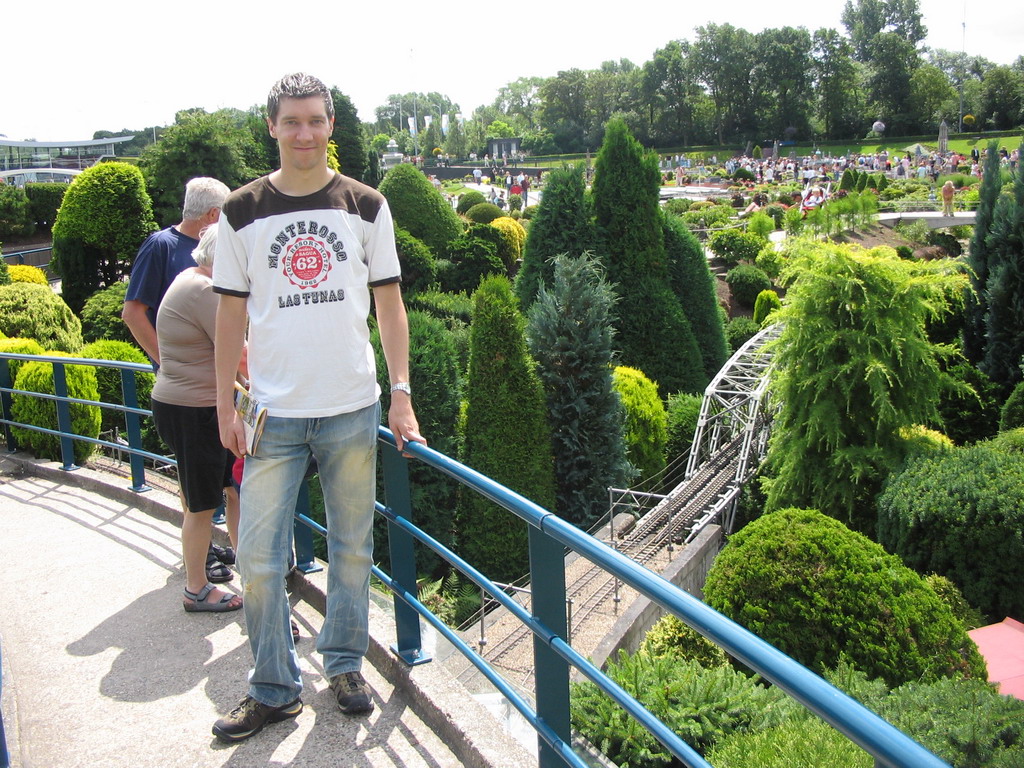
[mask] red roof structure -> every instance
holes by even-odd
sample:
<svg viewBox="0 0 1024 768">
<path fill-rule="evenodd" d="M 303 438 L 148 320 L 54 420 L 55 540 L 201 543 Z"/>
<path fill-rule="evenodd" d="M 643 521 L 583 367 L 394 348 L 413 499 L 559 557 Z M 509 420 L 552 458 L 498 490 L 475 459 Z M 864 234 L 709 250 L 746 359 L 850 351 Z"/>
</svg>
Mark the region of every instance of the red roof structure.
<svg viewBox="0 0 1024 768">
<path fill-rule="evenodd" d="M 1024 624 L 1011 618 L 1005 618 L 1002 622 L 973 630 L 968 633 L 977 645 L 988 666 L 989 681 L 998 685 L 1000 693 L 1024 700 Z"/>
</svg>

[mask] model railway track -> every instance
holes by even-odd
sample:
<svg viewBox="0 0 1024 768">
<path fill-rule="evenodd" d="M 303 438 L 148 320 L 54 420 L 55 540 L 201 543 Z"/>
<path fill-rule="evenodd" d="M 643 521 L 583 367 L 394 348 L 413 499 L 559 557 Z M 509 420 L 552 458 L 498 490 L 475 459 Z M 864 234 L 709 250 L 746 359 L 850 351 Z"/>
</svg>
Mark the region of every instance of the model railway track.
<svg viewBox="0 0 1024 768">
<path fill-rule="evenodd" d="M 738 456 L 744 437 L 740 433 L 720 448 L 710 460 L 652 511 L 645 515 L 616 548 L 626 556 L 645 566 L 666 549 L 682 542 L 690 525 L 735 481 Z M 616 580 L 599 567 L 588 563 L 587 570 L 566 586 L 567 599 L 572 602 L 572 630 L 574 634 L 614 596 Z M 488 647 L 487 655 L 489 660 L 509 668 L 519 668 L 506 662 L 518 653 L 518 645 L 532 640 L 532 632 L 518 623 L 514 629 Z M 522 670 L 526 674 L 530 668 L 524 666 Z"/>
</svg>

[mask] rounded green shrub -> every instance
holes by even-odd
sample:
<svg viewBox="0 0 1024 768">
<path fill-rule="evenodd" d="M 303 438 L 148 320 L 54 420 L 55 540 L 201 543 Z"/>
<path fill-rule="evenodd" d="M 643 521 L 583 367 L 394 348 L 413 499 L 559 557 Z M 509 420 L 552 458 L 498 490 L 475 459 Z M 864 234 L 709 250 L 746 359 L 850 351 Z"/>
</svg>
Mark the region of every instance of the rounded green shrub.
<svg viewBox="0 0 1024 768">
<path fill-rule="evenodd" d="M 460 195 L 456 207 L 457 214 L 465 215 L 468 210 L 479 203 L 487 202 L 485 196 L 480 192 L 476 190 L 467 190 Z"/>
<path fill-rule="evenodd" d="M 447 264 L 439 265 L 438 277 L 443 289 L 450 292 L 464 292 L 470 295 L 478 287 L 482 278 L 488 275 L 502 275 L 507 272 L 498 250 L 504 245 L 503 235 L 496 229 L 487 225 L 473 225 L 465 233 L 454 240 L 450 245 Z"/>
<path fill-rule="evenodd" d="M 774 226 L 773 230 L 781 230 L 783 227 L 783 222 L 786 209 L 782 204 L 776 203 L 772 203 L 764 208 L 763 212 L 767 215 L 772 218 Z"/>
<path fill-rule="evenodd" d="M 522 197 L 518 194 L 509 194 L 508 207 L 510 212 L 520 212 L 522 208 Z"/>
<path fill-rule="evenodd" d="M 490 226 L 496 228 L 502 235 L 503 246 L 499 249 L 498 254 L 509 271 L 513 270 L 517 262 L 521 260 L 526 237 L 526 231 L 520 223 L 507 216 L 501 216 L 491 221 Z"/>
<path fill-rule="evenodd" d="M 906 456 L 913 456 L 940 451 L 952 450 L 954 446 L 953 441 L 947 436 L 937 430 L 929 429 L 920 425 L 901 428 L 899 435 L 903 443 L 903 450 Z"/>
<path fill-rule="evenodd" d="M 969 444 L 992 437 L 998 431 L 999 409 L 999 387 L 983 372 L 966 361 L 944 366 L 954 385 L 944 389 L 940 394 L 938 408 L 940 419 L 936 424 L 949 438 L 959 445 Z"/>
<path fill-rule="evenodd" d="M 0 286 L 0 330 L 9 337 L 32 338 L 48 349 L 75 353 L 83 344 L 81 323 L 65 302 L 48 287 L 30 283 L 13 283 Z"/>
<path fill-rule="evenodd" d="M 135 340 L 127 326 L 121 318 L 122 311 L 128 285 L 127 281 L 115 283 L 94 293 L 85 301 L 81 314 L 83 333 L 83 340 L 87 343 L 100 340 L 114 340 L 134 344 Z"/>
<path fill-rule="evenodd" d="M 466 216 L 471 222 L 478 224 L 488 224 L 494 220 L 505 215 L 498 206 L 488 202 L 483 202 L 475 205 L 467 211 Z"/>
<path fill-rule="evenodd" d="M 0 340 L 0 353 L 4 353 L 34 355 L 44 355 L 46 350 L 36 341 L 32 339 L 18 338 L 5 338 Z M 12 359 L 7 361 L 10 373 L 10 382 L 16 381 L 18 371 L 26 361 Z"/>
<path fill-rule="evenodd" d="M 625 424 L 624 437 L 627 448 L 627 458 L 638 471 L 641 479 L 652 477 L 663 470 L 665 466 L 664 452 L 667 439 L 667 418 L 664 405 L 658 394 L 657 384 L 653 382 L 641 371 L 635 368 L 620 366 L 615 368 L 613 378 L 613 387 L 619 395 L 625 412 Z"/>
<path fill-rule="evenodd" d="M 764 246 L 764 240 L 756 235 L 736 229 L 726 229 L 712 235 L 709 241 L 708 246 L 715 255 L 732 265 L 742 262 L 753 263 L 759 253 Z"/>
<path fill-rule="evenodd" d="M 736 351 L 747 341 L 761 330 L 759 325 L 751 318 L 743 316 L 737 316 L 729 321 L 725 328 L 726 339 L 733 353 Z"/>
<path fill-rule="evenodd" d="M 767 289 L 760 292 L 757 296 L 754 305 L 753 321 L 759 326 L 763 326 L 766 320 L 773 311 L 781 308 L 781 302 L 776 291 Z"/>
<path fill-rule="evenodd" d="M 878 500 L 878 541 L 919 573 L 936 573 L 950 578 L 962 591 L 967 600 L 995 621 L 1007 616 L 1024 616 L 1024 485 L 1024 455 L 1004 452 L 985 443 L 910 459 L 903 470 L 892 476 Z"/>
<path fill-rule="evenodd" d="M 702 206 L 698 203 L 694 203 L 689 210 L 680 215 L 684 223 L 691 231 L 712 229 L 724 225 L 732 217 L 732 208 L 713 204 Z"/>
<path fill-rule="evenodd" d="M 49 282 L 44 272 L 37 267 L 28 265 L 8 265 L 8 272 L 11 282 L 33 283 L 49 287 Z"/>
<path fill-rule="evenodd" d="M 733 297 L 742 305 L 752 309 L 759 294 L 771 288 L 771 281 L 765 273 L 755 266 L 748 264 L 742 264 L 728 271 L 725 279 L 730 288 Z"/>
<path fill-rule="evenodd" d="M 91 359 L 137 363 L 150 366 L 150 361 L 142 351 L 132 344 L 115 340 L 98 340 L 84 346 L 77 356 Z M 120 369 L 100 366 L 95 369 L 100 398 L 103 402 L 124 405 L 122 378 Z M 150 409 L 150 397 L 156 376 L 150 372 L 134 372 L 138 407 L 145 409 Z M 122 412 L 111 409 L 102 409 L 102 419 L 101 428 L 104 432 L 116 429 L 124 431 L 125 427 L 125 416 Z"/>
<path fill-rule="evenodd" d="M 437 268 L 436 260 L 428 247 L 420 240 L 400 226 L 395 225 L 395 239 L 401 270 L 403 295 L 407 296 L 428 289 L 434 282 L 436 278 Z"/>
<path fill-rule="evenodd" d="M 669 213 L 678 216 L 680 216 L 689 210 L 693 202 L 689 199 L 685 198 L 674 198 L 667 201 L 663 204 L 663 208 Z"/>
<path fill-rule="evenodd" d="M 704 586 L 707 603 L 808 667 L 820 672 L 835 666 L 843 656 L 869 676 L 884 678 L 891 685 L 950 676 L 987 677 L 984 662 L 962 625 L 923 579 L 871 540 L 816 510 L 784 509 L 764 515 L 734 534 L 713 564 Z"/>
<path fill-rule="evenodd" d="M 407 230 L 410 234 L 424 242 L 436 257 L 447 252 L 449 244 L 464 232 L 462 222 L 451 206 L 420 171 L 410 164 L 401 163 L 388 171 L 378 188 L 388 201 L 395 223 Z"/>
<path fill-rule="evenodd" d="M 778 687 L 766 688 L 750 677 L 727 666 L 704 667 L 696 661 L 682 660 L 672 655 L 656 657 L 642 651 L 630 656 L 621 650 L 618 658 L 607 665 L 607 674 L 685 741 L 702 753 L 729 734 L 762 729 L 784 722 L 795 709 Z M 573 684 L 571 693 L 573 726 L 618 766 L 676 765 L 670 753 L 627 713 L 590 682 Z"/>
<path fill-rule="evenodd" d="M 25 424 L 58 430 L 56 402 L 25 395 L 13 395 L 12 411 L 14 420 Z M 52 362 L 32 361 L 20 366 L 14 385 L 16 389 L 51 395 L 55 394 Z M 94 367 L 86 365 L 69 365 L 65 367 L 68 397 L 99 401 L 98 385 Z M 15 426 L 14 434 L 20 445 L 32 451 L 38 457 L 60 460 L 60 437 Z M 73 403 L 70 405 L 71 431 L 78 435 L 95 438 L 99 435 L 101 420 L 100 407 Z M 94 444 L 77 440 L 73 442 L 75 462 L 82 465 L 94 451 Z M 66 353 L 47 351 L 48 356 L 62 356 Z"/>
</svg>

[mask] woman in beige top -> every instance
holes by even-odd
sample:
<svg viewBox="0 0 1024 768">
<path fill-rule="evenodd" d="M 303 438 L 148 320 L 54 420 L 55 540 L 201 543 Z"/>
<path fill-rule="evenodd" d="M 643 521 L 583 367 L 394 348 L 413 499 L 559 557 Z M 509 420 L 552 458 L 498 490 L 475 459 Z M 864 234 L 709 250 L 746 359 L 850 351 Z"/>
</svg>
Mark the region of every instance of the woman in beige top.
<svg viewBox="0 0 1024 768">
<path fill-rule="evenodd" d="M 221 443 L 216 412 L 216 383 L 214 359 L 214 338 L 218 297 L 212 292 L 212 268 L 216 247 L 217 225 L 213 224 L 205 230 L 193 255 L 198 265 L 180 273 L 168 289 L 158 311 L 156 326 L 161 363 L 151 397 L 154 420 L 159 434 L 173 450 L 177 460 L 182 502 L 185 510 L 182 528 L 182 545 L 186 576 L 183 605 L 186 611 L 224 612 L 241 609 L 242 601 L 239 596 L 223 592 L 208 582 L 206 567 L 213 512 L 225 498 L 227 525 L 232 544 L 236 543 L 239 509 L 238 494 L 231 482 L 232 455 Z"/>
</svg>

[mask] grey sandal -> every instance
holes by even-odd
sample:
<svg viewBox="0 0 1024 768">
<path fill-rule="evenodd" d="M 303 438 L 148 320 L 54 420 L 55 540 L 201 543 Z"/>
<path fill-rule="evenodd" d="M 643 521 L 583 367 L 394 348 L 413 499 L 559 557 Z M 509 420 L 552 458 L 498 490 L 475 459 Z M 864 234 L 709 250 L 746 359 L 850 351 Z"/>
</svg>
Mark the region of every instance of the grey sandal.
<svg viewBox="0 0 1024 768">
<path fill-rule="evenodd" d="M 224 594 L 218 602 L 211 602 L 206 599 L 215 588 L 213 584 L 207 583 L 197 594 L 184 589 L 184 596 L 183 607 L 186 612 L 228 612 L 242 609 L 242 603 L 240 597 L 237 604 L 232 603 L 239 596 L 228 593 Z"/>
</svg>

